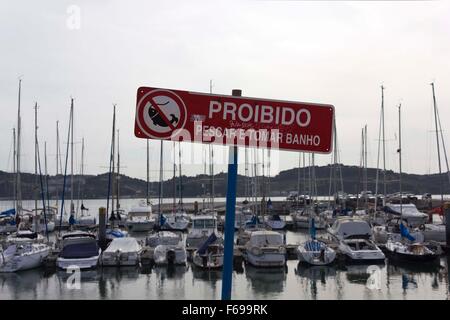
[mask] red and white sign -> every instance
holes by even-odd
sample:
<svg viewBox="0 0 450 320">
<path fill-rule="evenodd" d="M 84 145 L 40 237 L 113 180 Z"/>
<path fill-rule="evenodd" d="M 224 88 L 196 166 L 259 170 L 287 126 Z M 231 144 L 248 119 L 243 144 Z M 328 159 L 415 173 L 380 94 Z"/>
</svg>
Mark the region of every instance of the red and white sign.
<svg viewBox="0 0 450 320">
<path fill-rule="evenodd" d="M 285 101 L 207 94 L 176 90 L 144 87 L 140 87 L 137 92 L 137 99 L 135 125 L 135 137 L 143 138 L 184 141 L 230 145 L 262 147 L 284 150 L 306 151 L 320 153 L 330 153 L 332 149 L 332 134 L 334 111 L 333 105 Z"/>
</svg>

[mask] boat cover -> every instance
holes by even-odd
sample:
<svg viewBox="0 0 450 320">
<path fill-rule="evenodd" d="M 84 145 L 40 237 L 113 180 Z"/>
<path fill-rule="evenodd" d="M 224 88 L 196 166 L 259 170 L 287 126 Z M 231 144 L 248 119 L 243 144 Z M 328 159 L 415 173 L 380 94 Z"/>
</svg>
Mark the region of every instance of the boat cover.
<svg viewBox="0 0 450 320">
<path fill-rule="evenodd" d="M 208 246 L 215 242 L 217 239 L 217 237 L 214 232 L 208 237 L 208 238 L 205 242 L 198 250 L 198 254 L 201 255 L 205 254 L 207 250 Z"/>
<path fill-rule="evenodd" d="M 97 244 L 98 243 L 91 241 L 93 242 L 91 242 L 68 244 L 63 247 L 63 249 L 60 254 L 60 257 L 68 259 L 86 258 L 96 256 L 99 254 L 99 248 Z"/>
<path fill-rule="evenodd" d="M 14 216 L 16 212 L 15 208 L 14 208 L 1 212 L 0 213 L 0 218 L 10 216 Z"/>
<path fill-rule="evenodd" d="M 138 242 L 135 238 L 131 237 L 127 237 L 125 238 L 116 238 L 112 240 L 105 252 L 115 252 L 119 250 L 119 251 L 124 252 L 136 252 L 140 250 L 141 248 L 140 244 Z"/>
<path fill-rule="evenodd" d="M 304 247 L 307 251 L 311 251 L 315 252 L 319 251 L 324 247 L 322 242 L 317 241 L 313 240 L 310 240 L 305 243 Z"/>
</svg>

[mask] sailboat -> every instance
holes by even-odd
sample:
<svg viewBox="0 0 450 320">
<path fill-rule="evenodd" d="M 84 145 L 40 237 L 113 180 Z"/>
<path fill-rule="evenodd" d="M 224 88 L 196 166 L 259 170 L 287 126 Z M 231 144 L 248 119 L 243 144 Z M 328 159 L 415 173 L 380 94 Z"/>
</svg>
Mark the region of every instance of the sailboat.
<svg viewBox="0 0 450 320">
<path fill-rule="evenodd" d="M 222 242 L 217 242 L 218 238 L 214 232 L 213 232 L 199 248 L 194 252 L 193 259 L 193 263 L 196 267 L 204 269 L 219 269 L 223 267 L 224 255 L 224 248 Z"/>
<path fill-rule="evenodd" d="M 17 207 L 16 202 L 17 202 L 16 177 L 15 177 L 13 194 L 14 203 L 14 207 L 10 209 L 0 212 L 0 234 L 6 234 L 17 230 L 16 220 L 16 216 L 17 212 L 16 207 Z M 17 177 L 16 164 L 16 137 L 15 128 L 13 128 L 13 146 L 14 150 L 13 155 L 14 159 L 13 162 L 13 171 Z"/>
<path fill-rule="evenodd" d="M 306 178 L 305 180 L 305 184 L 311 197 L 309 203 L 301 207 L 295 208 L 291 214 L 295 227 L 301 229 L 309 229 L 310 225 L 310 217 L 313 216 L 315 217 L 316 225 L 316 229 L 325 229 L 328 225 L 327 220 L 327 216 L 326 212 L 319 212 L 318 204 L 314 202 L 314 197 L 316 193 L 315 171 L 314 158 L 314 154 L 310 154 L 310 165 L 308 169 L 308 186 L 306 186 Z M 305 159 L 303 159 L 303 165 L 305 165 Z"/>
<path fill-rule="evenodd" d="M 385 246 L 388 257 L 392 260 L 398 260 L 416 262 L 437 262 L 438 255 L 427 247 L 422 243 L 416 242 L 416 238 L 411 235 L 401 220 L 400 221 L 400 230 L 401 238 L 400 240 L 396 240 L 389 238 Z M 398 148 L 399 158 L 399 167 L 400 175 L 399 183 L 400 195 L 402 192 L 402 164 L 401 151 L 402 153 L 401 144 L 401 103 L 398 108 L 399 110 L 399 144 Z M 400 201 L 400 216 L 402 216 L 402 209 L 403 203 Z M 403 240 L 407 238 L 407 241 Z"/>
<path fill-rule="evenodd" d="M 106 240 L 112 240 L 116 238 L 122 238 L 128 236 L 128 232 L 120 229 L 118 223 L 121 219 L 121 212 L 120 208 L 119 195 L 119 173 L 120 163 L 119 140 L 119 130 L 117 130 L 117 176 L 116 178 L 114 156 L 115 158 L 115 138 L 116 104 L 113 107 L 113 118 L 111 150 L 110 159 L 110 169 L 108 183 L 108 188 L 107 207 L 109 210 L 109 201 L 111 186 L 113 190 L 112 192 L 111 203 L 111 213 L 109 217 L 110 222 L 109 226 L 106 230 Z M 116 207 L 114 210 L 114 193 L 116 197 Z M 116 187 L 114 192 L 114 185 Z"/>
<path fill-rule="evenodd" d="M 145 232 L 150 231 L 154 229 L 156 219 L 152 215 L 152 206 L 149 195 L 150 192 L 149 188 L 150 184 L 149 169 L 150 164 L 149 161 L 149 142 L 147 138 L 146 143 L 147 172 L 146 187 L 146 200 L 140 202 L 138 206 L 131 208 L 128 212 L 126 220 L 126 225 L 129 231 L 136 232 Z"/>
<path fill-rule="evenodd" d="M 0 248 L 0 273 L 5 272 L 15 272 L 19 271 L 32 269 L 40 267 L 44 258 L 48 256 L 51 250 L 50 246 L 46 244 L 42 243 L 31 243 L 29 242 L 20 244 L 14 243 L 10 245 L 4 250 Z"/>
<path fill-rule="evenodd" d="M 80 174 L 78 188 L 78 198 L 81 198 L 81 206 L 78 206 L 78 200 L 77 203 L 77 210 L 80 214 L 76 214 L 76 221 L 75 225 L 81 227 L 85 227 L 89 228 L 97 225 L 96 217 L 92 216 L 88 214 L 89 209 L 85 206 L 84 201 L 84 188 L 81 187 L 82 184 L 84 184 L 84 161 L 85 145 L 85 141 L 83 137 L 82 140 L 81 161 Z"/>
<path fill-rule="evenodd" d="M 165 223 L 161 227 L 162 230 L 187 231 L 190 221 L 189 217 L 184 209 L 183 204 L 182 182 L 181 163 L 181 147 L 179 142 L 179 150 L 178 154 L 179 158 L 179 183 L 178 187 L 180 196 L 179 198 L 180 202 L 177 208 L 176 201 L 176 178 L 175 147 L 175 140 L 174 142 L 173 148 L 174 152 L 174 164 L 173 177 L 174 189 L 173 202 L 174 200 L 173 209 L 173 213 L 165 215 Z"/>
<path fill-rule="evenodd" d="M 336 252 L 330 247 L 325 243 L 316 239 L 316 231 L 314 221 L 314 217 L 311 217 L 311 224 L 310 231 L 311 239 L 298 246 L 297 251 L 299 262 L 305 262 L 311 265 L 318 266 L 331 264 L 335 260 L 336 256 Z"/>
<path fill-rule="evenodd" d="M 41 266 L 43 259 L 49 255 L 51 248 L 47 244 L 41 243 L 37 243 L 38 234 L 33 233 L 29 230 L 19 230 L 8 238 L 6 249 L 0 248 L 0 272 L 13 272 L 31 269 Z M 20 139 L 21 123 L 20 108 L 21 86 L 21 81 L 19 78 L 18 120 L 17 159 L 15 191 L 15 201 L 16 205 L 15 212 L 17 216 L 22 212 L 22 208 L 20 186 Z M 30 233 L 34 234 L 32 238 L 26 237 Z"/>
</svg>

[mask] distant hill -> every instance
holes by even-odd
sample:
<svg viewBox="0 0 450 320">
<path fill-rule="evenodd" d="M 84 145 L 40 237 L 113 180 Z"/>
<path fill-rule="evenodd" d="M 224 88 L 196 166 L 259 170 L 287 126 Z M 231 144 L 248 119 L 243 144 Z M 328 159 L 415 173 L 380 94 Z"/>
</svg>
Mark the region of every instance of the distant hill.
<svg viewBox="0 0 450 320">
<path fill-rule="evenodd" d="M 106 198 L 108 189 L 108 173 L 98 175 L 74 176 L 74 198 L 78 197 L 82 191 L 85 198 Z M 410 174 L 404 173 L 402 177 L 403 190 L 416 194 L 422 194 L 428 192 L 434 194 L 440 194 L 439 174 L 426 175 Z M 271 196 L 280 196 L 285 195 L 290 191 L 297 190 L 299 170 L 295 168 L 288 170 L 282 171 L 276 176 L 270 178 L 270 186 L 266 185 L 266 191 L 270 190 Z M 207 194 L 210 189 L 210 177 L 202 174 L 193 177 L 183 176 L 183 197 L 195 197 L 204 195 L 204 186 Z M 344 191 L 348 193 L 358 193 L 363 187 L 362 181 L 363 173 L 360 167 L 340 165 L 342 174 Z M 120 175 L 120 196 L 126 198 L 138 198 L 145 197 L 146 191 L 146 182 L 140 179 L 132 178 L 125 175 Z M 329 195 L 331 166 L 316 166 L 315 172 L 318 195 Z M 14 174 L 0 171 L 0 198 L 9 199 L 13 197 L 13 184 Z M 28 173 L 21 173 L 23 199 L 32 199 L 36 175 Z M 49 191 L 52 198 L 61 197 L 61 193 L 64 179 L 63 175 L 49 176 Z M 219 173 L 214 176 L 215 195 L 219 197 L 226 194 L 227 173 Z M 387 188 L 387 193 L 399 192 L 399 175 L 390 170 L 386 172 Z M 370 167 L 367 171 L 368 181 L 368 190 L 375 191 L 376 169 Z M 164 181 L 164 197 L 172 197 L 174 192 L 173 179 Z M 237 192 L 239 196 L 245 196 L 245 177 L 239 174 Z M 450 186 L 446 174 L 442 174 L 443 188 L 444 194 L 450 194 Z M 309 168 L 300 169 L 300 176 L 301 190 L 305 190 L 303 185 L 304 177 L 308 177 Z M 153 181 L 150 185 L 150 191 L 153 198 L 158 195 L 158 183 Z M 66 180 L 66 197 L 70 197 L 71 187 L 70 175 Z M 379 191 L 382 192 L 382 171 L 379 175 Z M 340 190 L 340 179 L 336 179 L 336 184 Z M 258 183 L 260 187 L 263 177 L 258 177 Z M 265 181 L 269 183 L 269 177 L 264 177 Z M 38 179 L 37 192 L 40 192 Z M 336 178 L 341 174 L 336 171 Z"/>
</svg>

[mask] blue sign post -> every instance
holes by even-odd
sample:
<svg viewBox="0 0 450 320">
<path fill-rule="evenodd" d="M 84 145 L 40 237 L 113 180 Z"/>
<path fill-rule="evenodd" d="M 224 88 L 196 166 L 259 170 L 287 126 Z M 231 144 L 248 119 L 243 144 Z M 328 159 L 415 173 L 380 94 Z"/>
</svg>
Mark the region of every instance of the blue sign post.
<svg viewBox="0 0 450 320">
<path fill-rule="evenodd" d="M 227 192 L 226 205 L 225 226 L 224 251 L 224 259 L 222 281 L 222 300 L 230 300 L 231 298 L 233 265 L 234 245 L 234 233 L 235 217 L 236 195 L 237 176 L 238 166 L 238 147 L 232 145 L 229 149 L 229 158 L 228 171 Z M 231 94 L 234 96 L 241 96 L 241 90 L 234 89 Z"/>
</svg>

